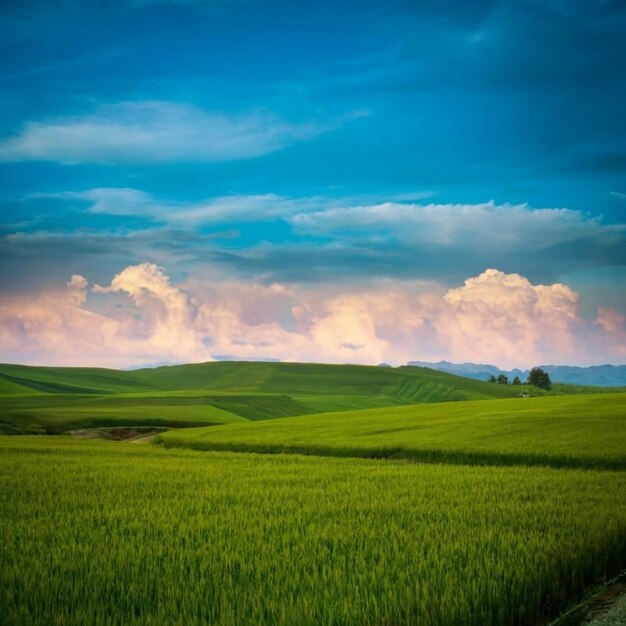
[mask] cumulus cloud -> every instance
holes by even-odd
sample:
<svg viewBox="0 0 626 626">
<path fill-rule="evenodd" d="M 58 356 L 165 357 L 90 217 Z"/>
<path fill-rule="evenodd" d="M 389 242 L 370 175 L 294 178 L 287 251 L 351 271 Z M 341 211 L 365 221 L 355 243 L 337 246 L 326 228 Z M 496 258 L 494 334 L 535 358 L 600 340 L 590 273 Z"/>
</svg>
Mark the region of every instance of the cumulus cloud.
<svg viewBox="0 0 626 626">
<path fill-rule="evenodd" d="M 349 119 L 363 115 L 358 112 L 326 122 L 291 123 L 265 112 L 255 112 L 237 116 L 208 112 L 198 107 L 182 103 L 158 101 L 133 101 L 103 105 L 91 114 L 28 122 L 17 135 L 0 140 L 0 161 L 43 160 L 57 161 L 68 164 L 83 163 L 153 163 L 177 161 L 226 161 L 256 157 L 280 150 L 294 143 L 308 140 L 317 135 L 332 130 Z"/>
<path fill-rule="evenodd" d="M 478 276 L 466 280 L 463 286 L 448 291 L 429 314 L 438 337 L 446 337 L 449 352 L 455 360 L 466 361 L 476 360 L 476 355 L 489 355 L 490 361 L 512 366 L 521 358 L 525 364 L 556 361 L 568 363 L 580 357 L 581 347 L 578 341 L 578 331 L 582 325 L 577 312 L 578 295 L 564 284 L 542 285 L 533 285 L 524 277 L 517 274 L 508 274 L 491 269 Z"/>
<path fill-rule="evenodd" d="M 172 361 L 193 361 L 210 359 L 193 327 L 193 315 L 185 295 L 170 284 L 168 279 L 159 268 L 150 264 L 129 267 L 116 276 L 108 287 L 94 287 L 93 291 L 105 294 L 121 291 L 128 295 L 135 306 L 118 309 L 114 307 L 103 313 L 86 309 L 88 282 L 83 276 L 73 275 L 65 289 L 48 291 L 34 296 L 22 295 L 0 298 L 0 339 L 3 357 L 7 360 L 31 363 L 93 365 L 123 367 L 161 360 Z"/>
<path fill-rule="evenodd" d="M 114 361 L 107 357 L 107 344 L 105 337 L 110 323 L 108 319 L 83 308 L 86 298 L 87 281 L 83 276 L 74 275 L 64 289 L 52 290 L 33 296 L 5 296 L 0 301 L 0 341 L 4 360 L 28 363 L 47 363 L 54 364 L 68 362 L 75 358 L 78 365 L 93 363 L 99 360 L 105 365 L 120 364 L 118 350 Z"/>
<path fill-rule="evenodd" d="M 99 293 L 123 292 L 127 294 L 135 305 L 135 311 L 141 313 L 123 321 L 125 335 L 148 339 L 152 350 L 162 347 L 164 353 L 173 352 L 186 355 L 186 358 L 193 361 L 207 357 L 198 333 L 194 326 L 194 311 L 189 299 L 182 291 L 171 285 L 168 277 L 154 264 L 145 263 L 140 265 L 128 267 L 115 276 L 108 287 L 94 286 L 94 292 Z"/>
<path fill-rule="evenodd" d="M 85 277 L 74 275 L 64 288 L 33 295 L 0 297 L 0 360 L 17 362 L 117 366 L 121 367 L 156 362 L 206 361 L 220 355 L 248 359 L 277 359 L 291 361 L 346 362 L 372 364 L 383 361 L 398 364 L 415 359 L 491 362 L 504 367 L 529 366 L 544 362 L 581 364 L 623 360 L 626 356 L 626 333 L 623 315 L 611 309 L 601 308 L 595 320 L 583 320 L 578 311 L 578 294 L 564 284 L 535 285 L 523 276 L 490 269 L 449 290 L 423 283 L 402 281 L 373 282 L 367 289 L 338 290 L 336 284 L 306 289 L 276 283 L 268 285 L 253 282 L 192 280 L 175 286 L 160 267 L 145 263 L 126 267 L 105 286 L 90 287 Z"/>
</svg>

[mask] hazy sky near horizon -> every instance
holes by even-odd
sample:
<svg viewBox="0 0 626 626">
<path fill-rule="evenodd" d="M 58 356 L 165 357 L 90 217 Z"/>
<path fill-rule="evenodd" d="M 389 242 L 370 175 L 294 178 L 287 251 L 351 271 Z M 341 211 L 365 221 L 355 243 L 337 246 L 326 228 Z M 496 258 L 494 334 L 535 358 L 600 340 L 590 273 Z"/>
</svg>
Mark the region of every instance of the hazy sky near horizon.
<svg viewBox="0 0 626 626">
<path fill-rule="evenodd" d="M 275 359 L 369 363 L 420 360 L 482 361 L 508 367 L 549 363 L 626 363 L 626 5 L 616 0 L 373 1 L 199 0 L 4 1 L 0 7 L 0 361 L 125 366 L 218 358 Z"/>
</svg>

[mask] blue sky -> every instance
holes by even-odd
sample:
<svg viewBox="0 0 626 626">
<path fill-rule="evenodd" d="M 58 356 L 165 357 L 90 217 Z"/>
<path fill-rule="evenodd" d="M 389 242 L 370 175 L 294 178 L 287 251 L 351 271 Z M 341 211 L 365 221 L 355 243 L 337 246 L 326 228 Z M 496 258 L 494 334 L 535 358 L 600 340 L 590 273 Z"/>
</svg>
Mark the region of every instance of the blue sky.
<svg viewBox="0 0 626 626">
<path fill-rule="evenodd" d="M 522 275 L 534 285 L 563 282 L 579 294 L 577 315 L 591 321 L 600 305 L 626 315 L 626 45 L 626 6 L 618 1 L 553 1 L 295 2 L 265 0 L 137 0 L 3 2 L 0 11 L 0 291 L 7 297 L 40 293 L 64 284 L 73 273 L 104 285 L 126 267 L 148 262 L 163 268 L 174 284 L 210 276 L 306 289 L 350 290 L 374 283 L 423 281 L 440 290 L 451 289 L 489 268 Z"/>
</svg>

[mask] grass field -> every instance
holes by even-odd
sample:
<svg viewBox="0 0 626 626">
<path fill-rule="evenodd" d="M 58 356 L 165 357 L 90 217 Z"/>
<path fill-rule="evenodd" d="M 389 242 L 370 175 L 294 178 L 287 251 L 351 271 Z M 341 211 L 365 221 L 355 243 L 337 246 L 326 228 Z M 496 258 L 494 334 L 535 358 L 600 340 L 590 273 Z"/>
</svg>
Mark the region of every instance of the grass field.
<svg viewBox="0 0 626 626">
<path fill-rule="evenodd" d="M 0 365 L 0 432 L 42 432 L 55 433 L 78 428 L 129 425 L 145 425 L 175 427 L 209 425 L 247 420 L 258 420 L 331 411 L 402 405 L 414 403 L 509 397 L 518 393 L 515 388 L 475 381 L 423 368 L 388 368 L 302 364 L 219 362 L 127 371 L 86 368 L 55 368 Z"/>
<path fill-rule="evenodd" d="M 129 442 L 74 438 L 69 435 L 0 437 L 0 624 L 14 625 L 227 626 L 535 626 L 556 615 L 584 589 L 610 577 L 626 564 L 626 393 L 553 395 L 519 399 L 515 388 L 472 381 L 429 370 L 283 364 L 217 363 L 130 372 L 0 366 L 0 426 L 7 432 L 62 432 L 79 428 L 83 437 L 126 438 Z M 159 426 L 185 426 L 158 435 L 155 446 L 147 442 Z"/>
<path fill-rule="evenodd" d="M 185 427 L 237 422 L 252 419 L 269 419 L 311 412 L 287 395 L 243 392 L 228 392 L 178 391 L 180 392 L 121 393 L 104 395 L 94 394 L 43 394 L 0 397 L 0 427 L 15 426 L 27 432 L 45 432 L 53 434 L 76 428 L 123 425 L 147 425 L 173 427 Z"/>
<path fill-rule="evenodd" d="M 278 363 L 217 362 L 125 371 L 90 368 L 67 368 L 0 365 L 0 433 L 57 433 L 78 428 L 128 426 L 186 427 L 232 423 L 245 420 L 265 420 L 290 416 L 427 403 L 510 398 L 519 395 L 520 387 L 485 383 L 419 367 L 384 368 L 363 366 Z M 600 393 L 608 390 L 555 385 L 553 394 Z M 535 396 L 547 395 L 544 391 L 526 387 Z"/>
<path fill-rule="evenodd" d="M 53 393 L 114 393 L 169 390 L 240 391 L 303 395 L 317 394 L 321 392 L 337 396 L 373 396 L 394 398 L 398 401 L 440 401 L 448 399 L 476 399 L 494 397 L 508 397 L 518 392 L 510 386 L 493 385 L 425 368 L 414 367 L 384 368 L 367 366 L 287 363 L 239 362 L 212 362 L 206 363 L 159 367 L 128 371 L 91 368 L 45 367 L 0 364 L 0 379 L 8 392 L 19 394 L 36 392 Z"/>
<path fill-rule="evenodd" d="M 623 565 L 626 555 L 626 473 L 590 471 L 407 464 L 374 460 L 199 452 L 99 441 L 78 441 L 65 437 L 24 437 L 0 437 L 0 603 L 3 625 L 80 625 L 184 624 L 317 626 L 322 625 L 490 625 L 535 624 L 541 615 L 555 612 L 575 593 Z"/>
<path fill-rule="evenodd" d="M 626 394 L 606 394 L 481 401 L 408 406 L 297 417 L 269 422 L 171 431 L 159 437 L 163 445 L 189 447 L 194 449 L 266 452 L 292 452 L 317 455 L 396 458 L 453 463 L 519 464 L 626 469 Z"/>
</svg>

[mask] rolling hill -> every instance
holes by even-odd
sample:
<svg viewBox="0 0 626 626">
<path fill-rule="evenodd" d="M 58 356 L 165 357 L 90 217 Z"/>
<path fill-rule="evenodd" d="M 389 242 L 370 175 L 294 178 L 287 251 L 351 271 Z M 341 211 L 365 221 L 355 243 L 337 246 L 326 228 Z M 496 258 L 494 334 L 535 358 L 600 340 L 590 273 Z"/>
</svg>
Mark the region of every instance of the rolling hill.
<svg viewBox="0 0 626 626">
<path fill-rule="evenodd" d="M 186 447 L 198 450 L 220 450 L 268 453 L 292 453 L 331 456 L 408 459 L 429 462 L 506 465 L 539 465 L 604 469 L 626 469 L 626 393 L 465 402 L 383 408 L 287 418 L 270 422 L 173 431 L 160 436 L 160 442 L 170 447 Z"/>
<path fill-rule="evenodd" d="M 0 422 L 6 432 L 57 432 L 74 428 L 123 425 L 144 425 L 177 427 L 207 425 L 245 420 L 269 419 L 323 412 L 437 402 L 502 398 L 516 396 L 519 390 L 510 386 L 494 385 L 428 369 L 411 367 L 387 368 L 360 366 L 254 362 L 212 362 L 124 371 L 93 368 L 43 367 L 15 365 L 0 365 Z"/>
</svg>

